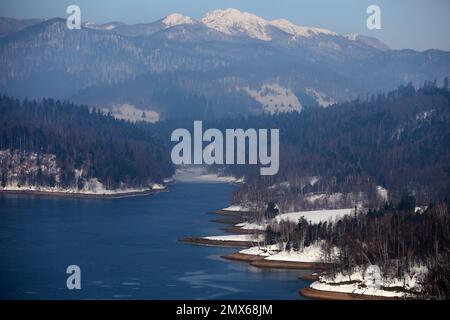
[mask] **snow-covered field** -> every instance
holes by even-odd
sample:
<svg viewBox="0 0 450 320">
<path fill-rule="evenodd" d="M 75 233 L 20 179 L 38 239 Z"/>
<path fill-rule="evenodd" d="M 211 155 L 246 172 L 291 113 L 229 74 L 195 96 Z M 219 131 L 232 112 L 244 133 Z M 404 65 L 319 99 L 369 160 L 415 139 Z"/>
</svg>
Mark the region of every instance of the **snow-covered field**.
<svg viewBox="0 0 450 320">
<path fill-rule="evenodd" d="M 262 246 L 256 246 L 244 249 L 239 251 L 239 253 L 245 254 L 252 255 L 267 257 L 273 254 L 275 254 L 279 252 L 279 246 L 276 244 L 272 245 Z"/>
</svg>

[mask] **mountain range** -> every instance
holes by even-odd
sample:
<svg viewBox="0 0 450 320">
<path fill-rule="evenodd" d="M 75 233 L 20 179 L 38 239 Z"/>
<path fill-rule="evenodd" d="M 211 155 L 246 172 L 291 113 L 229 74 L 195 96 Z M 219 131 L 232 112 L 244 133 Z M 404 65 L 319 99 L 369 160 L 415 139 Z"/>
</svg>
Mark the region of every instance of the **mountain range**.
<svg viewBox="0 0 450 320">
<path fill-rule="evenodd" d="M 104 108 L 123 118 L 153 120 L 179 117 L 214 118 L 235 114 L 272 113 L 301 110 L 310 107 L 326 107 L 332 104 L 385 91 L 410 82 L 418 87 L 428 80 L 441 81 L 450 74 L 450 52 L 431 50 L 420 52 L 412 50 L 392 50 L 387 45 L 375 38 L 355 34 L 342 35 L 327 29 L 299 26 L 284 19 L 267 20 L 253 14 L 232 9 L 208 12 L 200 21 L 176 13 L 150 23 L 130 24 L 115 22 L 100 24 L 85 21 L 80 30 L 68 30 L 65 19 L 55 18 L 49 20 L 0 18 L 0 91 L 21 98 L 53 97 Z"/>
</svg>

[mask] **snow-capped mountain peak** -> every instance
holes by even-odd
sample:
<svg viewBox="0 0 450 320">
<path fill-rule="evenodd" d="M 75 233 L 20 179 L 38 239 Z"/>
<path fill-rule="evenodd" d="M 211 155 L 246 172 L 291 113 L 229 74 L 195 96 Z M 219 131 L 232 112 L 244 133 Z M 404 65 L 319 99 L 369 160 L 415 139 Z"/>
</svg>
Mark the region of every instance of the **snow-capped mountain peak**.
<svg viewBox="0 0 450 320">
<path fill-rule="evenodd" d="M 180 13 L 174 13 L 165 17 L 162 21 L 162 23 L 168 27 L 179 25 L 188 24 L 194 24 L 197 22 L 193 18 L 179 14 Z"/>
<path fill-rule="evenodd" d="M 272 33 L 270 27 L 278 29 L 294 37 L 308 37 L 320 34 L 323 34 L 336 36 L 337 34 L 330 30 L 318 28 L 299 26 L 285 19 L 280 19 L 269 21 L 258 16 L 247 12 L 242 12 L 236 9 L 230 8 L 223 10 L 215 10 L 206 14 L 204 18 L 200 21 L 204 24 L 209 27 L 229 35 L 245 35 L 249 37 L 261 40 L 268 41 L 272 40 Z"/>
<path fill-rule="evenodd" d="M 268 41 L 272 40 L 266 29 L 268 22 L 262 18 L 250 13 L 240 11 L 232 8 L 230 8 L 223 10 L 215 10 L 206 14 L 204 18 L 200 22 L 211 28 L 229 35 L 235 35 L 244 34 L 252 38 Z"/>
</svg>

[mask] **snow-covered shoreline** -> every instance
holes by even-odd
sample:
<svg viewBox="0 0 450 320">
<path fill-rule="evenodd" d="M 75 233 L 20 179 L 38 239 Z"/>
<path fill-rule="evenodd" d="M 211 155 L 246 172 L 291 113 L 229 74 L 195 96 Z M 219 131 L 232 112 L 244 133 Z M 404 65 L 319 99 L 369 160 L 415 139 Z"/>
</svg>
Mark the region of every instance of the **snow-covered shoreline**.
<svg viewBox="0 0 450 320">
<path fill-rule="evenodd" d="M 110 189 L 104 189 L 100 191 L 92 190 L 79 190 L 72 188 L 45 187 L 29 186 L 23 186 L 19 187 L 10 186 L 0 187 L 0 194 L 19 194 L 40 195 L 51 196 L 74 197 L 94 197 L 117 198 L 148 195 L 167 190 L 165 187 L 159 187 L 159 184 L 158 187 L 144 188 L 136 188 Z"/>
</svg>

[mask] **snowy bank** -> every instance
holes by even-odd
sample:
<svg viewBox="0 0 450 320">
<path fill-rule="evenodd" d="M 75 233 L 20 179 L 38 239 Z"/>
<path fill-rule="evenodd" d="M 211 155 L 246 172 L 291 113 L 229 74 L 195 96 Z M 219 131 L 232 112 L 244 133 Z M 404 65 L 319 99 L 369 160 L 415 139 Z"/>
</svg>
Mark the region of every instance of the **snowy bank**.
<svg viewBox="0 0 450 320">
<path fill-rule="evenodd" d="M 378 266 L 374 265 L 369 265 L 366 269 L 360 268 L 350 274 L 346 275 L 339 273 L 332 277 L 326 275 L 320 276 L 318 281 L 313 282 L 310 286 L 310 288 L 321 291 L 326 291 L 364 295 L 375 296 L 404 298 L 413 297 L 422 291 L 421 284 L 428 271 L 426 267 L 422 266 L 418 266 L 412 267 L 408 273 L 404 275 L 401 279 L 383 276 Z"/>
</svg>

